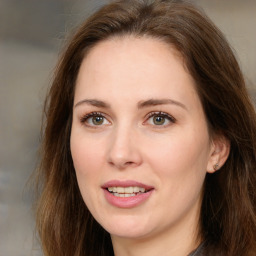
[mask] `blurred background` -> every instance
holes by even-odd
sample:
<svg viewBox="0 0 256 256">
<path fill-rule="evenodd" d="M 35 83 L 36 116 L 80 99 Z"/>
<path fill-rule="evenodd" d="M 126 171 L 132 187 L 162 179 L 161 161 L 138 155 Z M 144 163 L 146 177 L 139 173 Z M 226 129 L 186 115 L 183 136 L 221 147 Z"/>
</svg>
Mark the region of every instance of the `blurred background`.
<svg viewBox="0 0 256 256">
<path fill-rule="evenodd" d="M 65 0 L 0 0 L 0 256 L 20 256 L 41 255 L 39 246 L 34 237 L 34 221 L 31 203 L 33 197 L 28 180 L 35 168 L 38 161 L 38 148 L 40 141 L 40 126 L 42 115 L 42 109 L 45 93 L 51 81 L 54 67 L 61 49 L 65 43 L 66 38 L 81 21 L 108 1 L 78 0 L 73 1 Z M 248 88 L 254 102 L 256 102 L 256 74 L 255 70 L 256 64 L 256 0 L 193 0 L 198 3 L 225 34 L 233 47 L 247 80 Z"/>
</svg>

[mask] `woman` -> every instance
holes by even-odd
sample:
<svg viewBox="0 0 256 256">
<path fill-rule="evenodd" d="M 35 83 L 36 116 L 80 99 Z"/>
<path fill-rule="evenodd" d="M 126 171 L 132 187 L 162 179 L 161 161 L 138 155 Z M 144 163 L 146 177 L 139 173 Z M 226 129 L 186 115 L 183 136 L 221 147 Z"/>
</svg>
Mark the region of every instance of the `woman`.
<svg viewBox="0 0 256 256">
<path fill-rule="evenodd" d="M 55 77 L 46 102 L 46 120 L 42 152 L 43 156 L 38 175 L 41 191 L 37 209 L 37 227 L 45 255 L 177 255 L 243 255 L 248 256 L 256 254 L 256 206 L 255 141 L 256 123 L 255 112 L 247 94 L 243 77 L 234 55 L 220 31 L 196 7 L 182 1 L 131 1 L 123 0 L 106 5 L 87 20 L 72 38 L 57 67 Z"/>
</svg>

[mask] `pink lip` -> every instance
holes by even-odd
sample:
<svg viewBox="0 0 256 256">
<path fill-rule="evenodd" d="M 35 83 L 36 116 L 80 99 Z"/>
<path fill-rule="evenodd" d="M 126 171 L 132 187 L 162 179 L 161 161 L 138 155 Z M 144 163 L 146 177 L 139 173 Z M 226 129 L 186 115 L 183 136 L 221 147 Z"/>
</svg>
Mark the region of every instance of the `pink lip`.
<svg viewBox="0 0 256 256">
<path fill-rule="evenodd" d="M 147 190 L 153 189 L 153 187 L 136 181 L 130 180 L 122 181 L 116 180 L 112 180 L 110 181 L 109 181 L 103 184 L 102 188 L 107 189 L 105 188 L 112 187 L 127 187 L 134 186 L 132 187 L 136 186 L 144 188 Z"/>
<path fill-rule="evenodd" d="M 106 200 L 112 205 L 116 207 L 123 208 L 131 208 L 140 205 L 150 197 L 154 189 L 153 187 L 142 183 L 130 180 L 123 181 L 113 180 L 112 181 L 106 182 L 102 187 Z M 109 187 L 129 187 L 131 186 L 135 186 L 144 188 L 149 191 L 145 193 L 138 193 L 137 195 L 129 197 L 119 197 L 115 196 L 106 189 Z"/>
</svg>

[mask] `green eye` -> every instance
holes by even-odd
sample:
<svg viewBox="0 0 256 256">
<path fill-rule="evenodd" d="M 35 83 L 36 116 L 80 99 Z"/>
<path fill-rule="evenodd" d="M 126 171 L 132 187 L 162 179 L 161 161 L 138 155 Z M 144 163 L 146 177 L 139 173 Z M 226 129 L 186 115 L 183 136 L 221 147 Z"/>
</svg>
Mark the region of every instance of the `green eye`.
<svg viewBox="0 0 256 256">
<path fill-rule="evenodd" d="M 106 117 L 103 114 L 99 112 L 92 112 L 88 114 L 82 117 L 81 117 L 80 121 L 87 126 L 91 127 L 100 126 L 105 126 L 110 124 L 110 123 Z"/>
<path fill-rule="evenodd" d="M 153 119 L 153 123 L 156 125 L 162 125 L 166 122 L 166 118 L 161 116 L 154 116 Z"/>
<path fill-rule="evenodd" d="M 96 116 L 92 117 L 92 123 L 95 125 L 102 125 L 104 121 L 104 117 L 100 116 Z"/>
<path fill-rule="evenodd" d="M 176 119 L 172 116 L 171 115 L 164 112 L 152 112 L 147 115 L 147 123 L 154 126 L 160 126 L 165 127 L 171 124 L 176 122 Z"/>
</svg>

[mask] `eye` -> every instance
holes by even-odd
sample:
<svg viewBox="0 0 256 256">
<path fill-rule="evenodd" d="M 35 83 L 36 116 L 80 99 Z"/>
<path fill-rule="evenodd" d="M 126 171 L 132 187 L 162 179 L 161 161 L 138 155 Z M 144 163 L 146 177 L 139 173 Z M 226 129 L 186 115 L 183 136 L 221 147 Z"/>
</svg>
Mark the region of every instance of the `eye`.
<svg viewBox="0 0 256 256">
<path fill-rule="evenodd" d="M 88 126 L 96 126 L 109 125 L 110 123 L 107 119 L 104 114 L 97 112 L 94 112 L 87 114 L 80 119 L 81 123 L 83 123 Z"/>
<path fill-rule="evenodd" d="M 162 112 L 152 112 L 147 115 L 147 121 L 150 125 L 159 126 L 167 126 L 171 123 L 175 123 L 176 120 L 170 115 L 166 113 Z"/>
</svg>

